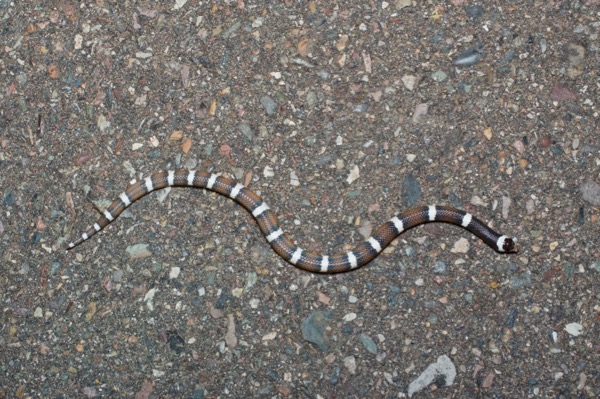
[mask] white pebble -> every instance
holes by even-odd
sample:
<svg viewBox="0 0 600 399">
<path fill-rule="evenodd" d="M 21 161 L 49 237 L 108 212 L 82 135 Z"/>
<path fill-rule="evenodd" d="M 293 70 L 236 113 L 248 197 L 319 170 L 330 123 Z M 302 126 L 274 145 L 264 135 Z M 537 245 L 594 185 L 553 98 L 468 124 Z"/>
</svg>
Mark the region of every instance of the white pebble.
<svg viewBox="0 0 600 399">
<path fill-rule="evenodd" d="M 405 75 L 403 76 L 402 77 L 402 83 L 408 90 L 412 91 L 414 90 L 417 83 L 417 77 L 412 75 Z"/>
<path fill-rule="evenodd" d="M 357 318 L 357 314 L 355 313 L 347 313 L 343 318 L 343 319 L 345 322 L 349 322 L 355 320 Z"/>
<path fill-rule="evenodd" d="M 565 326 L 565 331 L 567 331 L 570 335 L 574 336 L 578 336 L 582 334 L 583 330 L 583 326 L 579 323 L 573 322 L 574 323 L 570 323 Z"/>
<path fill-rule="evenodd" d="M 178 267 L 172 267 L 170 270 L 169 277 L 170 279 L 174 279 L 178 277 L 181 271 L 182 270 Z"/>
<path fill-rule="evenodd" d="M 262 337 L 262 341 L 270 341 L 276 338 L 277 336 L 277 332 L 275 331 L 273 331 L 267 334 Z"/>
<path fill-rule="evenodd" d="M 298 177 L 295 172 L 296 171 L 291 171 L 290 174 L 290 184 L 295 187 L 299 186 L 300 184 Z"/>
<path fill-rule="evenodd" d="M 74 45 L 74 49 L 78 50 L 82 48 L 83 37 L 79 34 L 76 34 L 74 40 L 75 44 Z"/>
<path fill-rule="evenodd" d="M 476 195 L 475 195 L 470 199 L 471 204 L 478 206 L 487 207 L 488 203 L 486 202 L 478 196 Z"/>
<path fill-rule="evenodd" d="M 352 183 L 359 178 L 360 174 L 359 169 L 357 165 L 354 165 L 347 178 L 347 183 L 350 184 Z"/>
<path fill-rule="evenodd" d="M 459 240 L 455 242 L 451 250 L 452 253 L 467 253 L 470 247 L 470 245 L 469 241 L 465 238 L 460 238 Z"/>
<path fill-rule="evenodd" d="M 106 130 L 112 124 L 108 120 L 104 115 L 100 114 L 97 119 L 97 124 L 98 128 L 102 131 Z"/>
<path fill-rule="evenodd" d="M 345 358 L 344 357 L 343 363 L 344 361 L 344 365 L 347 369 L 349 373 L 354 375 L 356 372 L 356 360 L 354 356 L 349 356 Z"/>
<path fill-rule="evenodd" d="M 266 165 L 263 171 L 263 176 L 267 178 L 269 177 L 273 177 L 274 176 L 274 172 L 272 167 Z"/>
</svg>

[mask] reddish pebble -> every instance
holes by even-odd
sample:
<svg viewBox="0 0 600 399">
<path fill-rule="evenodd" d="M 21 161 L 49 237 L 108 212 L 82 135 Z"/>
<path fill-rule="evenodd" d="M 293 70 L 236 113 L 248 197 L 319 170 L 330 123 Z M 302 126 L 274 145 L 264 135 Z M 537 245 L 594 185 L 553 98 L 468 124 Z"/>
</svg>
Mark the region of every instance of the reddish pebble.
<svg viewBox="0 0 600 399">
<path fill-rule="evenodd" d="M 550 96 L 553 100 L 558 101 L 575 100 L 578 98 L 578 94 L 574 91 L 568 88 L 560 86 L 554 86 L 551 91 Z"/>
<path fill-rule="evenodd" d="M 542 148 L 545 149 L 549 148 L 552 143 L 552 141 L 550 137 L 549 136 L 545 136 L 541 138 L 539 143 Z"/>
<path fill-rule="evenodd" d="M 229 156 L 231 153 L 231 148 L 230 146 L 226 144 L 222 144 L 219 150 L 219 154 L 223 156 Z"/>
<path fill-rule="evenodd" d="M 78 166 L 80 166 L 87 162 L 91 159 L 91 156 L 88 154 L 79 154 L 75 159 L 75 164 Z"/>
</svg>

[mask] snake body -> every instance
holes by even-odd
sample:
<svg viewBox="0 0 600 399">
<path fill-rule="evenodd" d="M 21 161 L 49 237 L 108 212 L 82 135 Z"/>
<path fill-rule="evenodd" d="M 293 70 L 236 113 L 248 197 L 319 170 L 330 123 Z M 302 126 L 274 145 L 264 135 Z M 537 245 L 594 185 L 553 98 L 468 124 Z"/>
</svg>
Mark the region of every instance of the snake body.
<svg viewBox="0 0 600 399">
<path fill-rule="evenodd" d="M 308 271 L 320 273 L 335 273 L 344 272 L 358 268 L 370 262 L 381 253 L 386 246 L 404 231 L 428 222 L 443 222 L 461 226 L 477 236 L 496 251 L 502 253 L 516 252 L 514 240 L 506 236 L 497 233 L 476 217 L 462 210 L 445 206 L 427 206 L 410 209 L 394 217 L 376 229 L 370 237 L 350 251 L 332 256 L 313 254 L 302 249 L 287 237 L 279 226 L 275 215 L 261 197 L 248 188 L 236 181 L 220 175 L 201 171 L 180 169 L 157 172 L 139 181 L 132 181 L 128 187 L 78 239 L 68 244 L 68 249 L 72 249 L 102 230 L 122 213 L 131 204 L 152 191 L 171 186 L 181 186 L 203 188 L 231 198 L 252 214 L 265 238 L 277 254 L 293 265 Z"/>
</svg>

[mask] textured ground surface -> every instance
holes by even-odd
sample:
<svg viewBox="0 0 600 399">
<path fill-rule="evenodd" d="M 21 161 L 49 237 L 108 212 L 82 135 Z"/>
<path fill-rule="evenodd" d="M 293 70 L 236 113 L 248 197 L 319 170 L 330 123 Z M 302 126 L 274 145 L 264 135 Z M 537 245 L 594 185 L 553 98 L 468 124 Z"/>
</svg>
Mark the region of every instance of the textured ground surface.
<svg viewBox="0 0 600 399">
<path fill-rule="evenodd" d="M 411 1 L 220 2 L 48 1 L 0 2 L 0 397 L 279 398 L 439 398 L 593 398 L 600 392 L 600 293 L 600 151 L 599 114 L 600 8 L 596 1 L 439 2 Z M 154 193 L 141 200 L 103 232 L 67 255 L 61 246 L 76 237 L 136 177 L 175 166 L 228 173 L 261 193 L 278 215 L 283 228 L 307 250 L 333 252 L 349 249 L 379 224 L 407 207 L 433 203 L 463 207 L 519 241 L 520 253 L 501 256 L 462 229 L 447 225 L 430 225 L 407 232 L 373 263 L 355 272 L 333 276 L 314 275 L 288 266 L 270 249 L 250 216 L 232 201 L 199 190 L 179 189 Z"/>
</svg>

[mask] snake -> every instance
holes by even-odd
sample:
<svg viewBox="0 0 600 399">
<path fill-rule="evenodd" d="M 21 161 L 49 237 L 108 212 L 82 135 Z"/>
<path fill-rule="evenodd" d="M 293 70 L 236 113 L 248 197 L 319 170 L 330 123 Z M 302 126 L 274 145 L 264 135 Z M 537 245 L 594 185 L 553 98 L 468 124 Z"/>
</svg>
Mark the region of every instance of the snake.
<svg viewBox="0 0 600 399">
<path fill-rule="evenodd" d="M 448 223 L 465 228 L 499 253 L 517 253 L 515 239 L 497 233 L 485 223 L 468 212 L 453 207 L 432 205 L 413 208 L 398 214 L 377 228 L 368 239 L 349 251 L 331 256 L 315 254 L 304 250 L 287 237 L 281 229 L 274 213 L 261 197 L 249 188 L 230 178 L 226 177 L 219 173 L 182 169 L 156 172 L 138 181 L 133 180 L 123 193 L 104 211 L 94 224 L 86 229 L 80 237 L 66 246 L 68 252 L 90 238 L 105 228 L 133 203 L 150 192 L 168 187 L 190 187 L 206 189 L 230 198 L 247 210 L 256 221 L 260 230 L 274 251 L 284 260 L 301 269 L 316 273 L 337 273 L 350 271 L 365 265 L 373 260 L 396 238 L 405 231 L 422 224 L 434 222 Z"/>
</svg>

